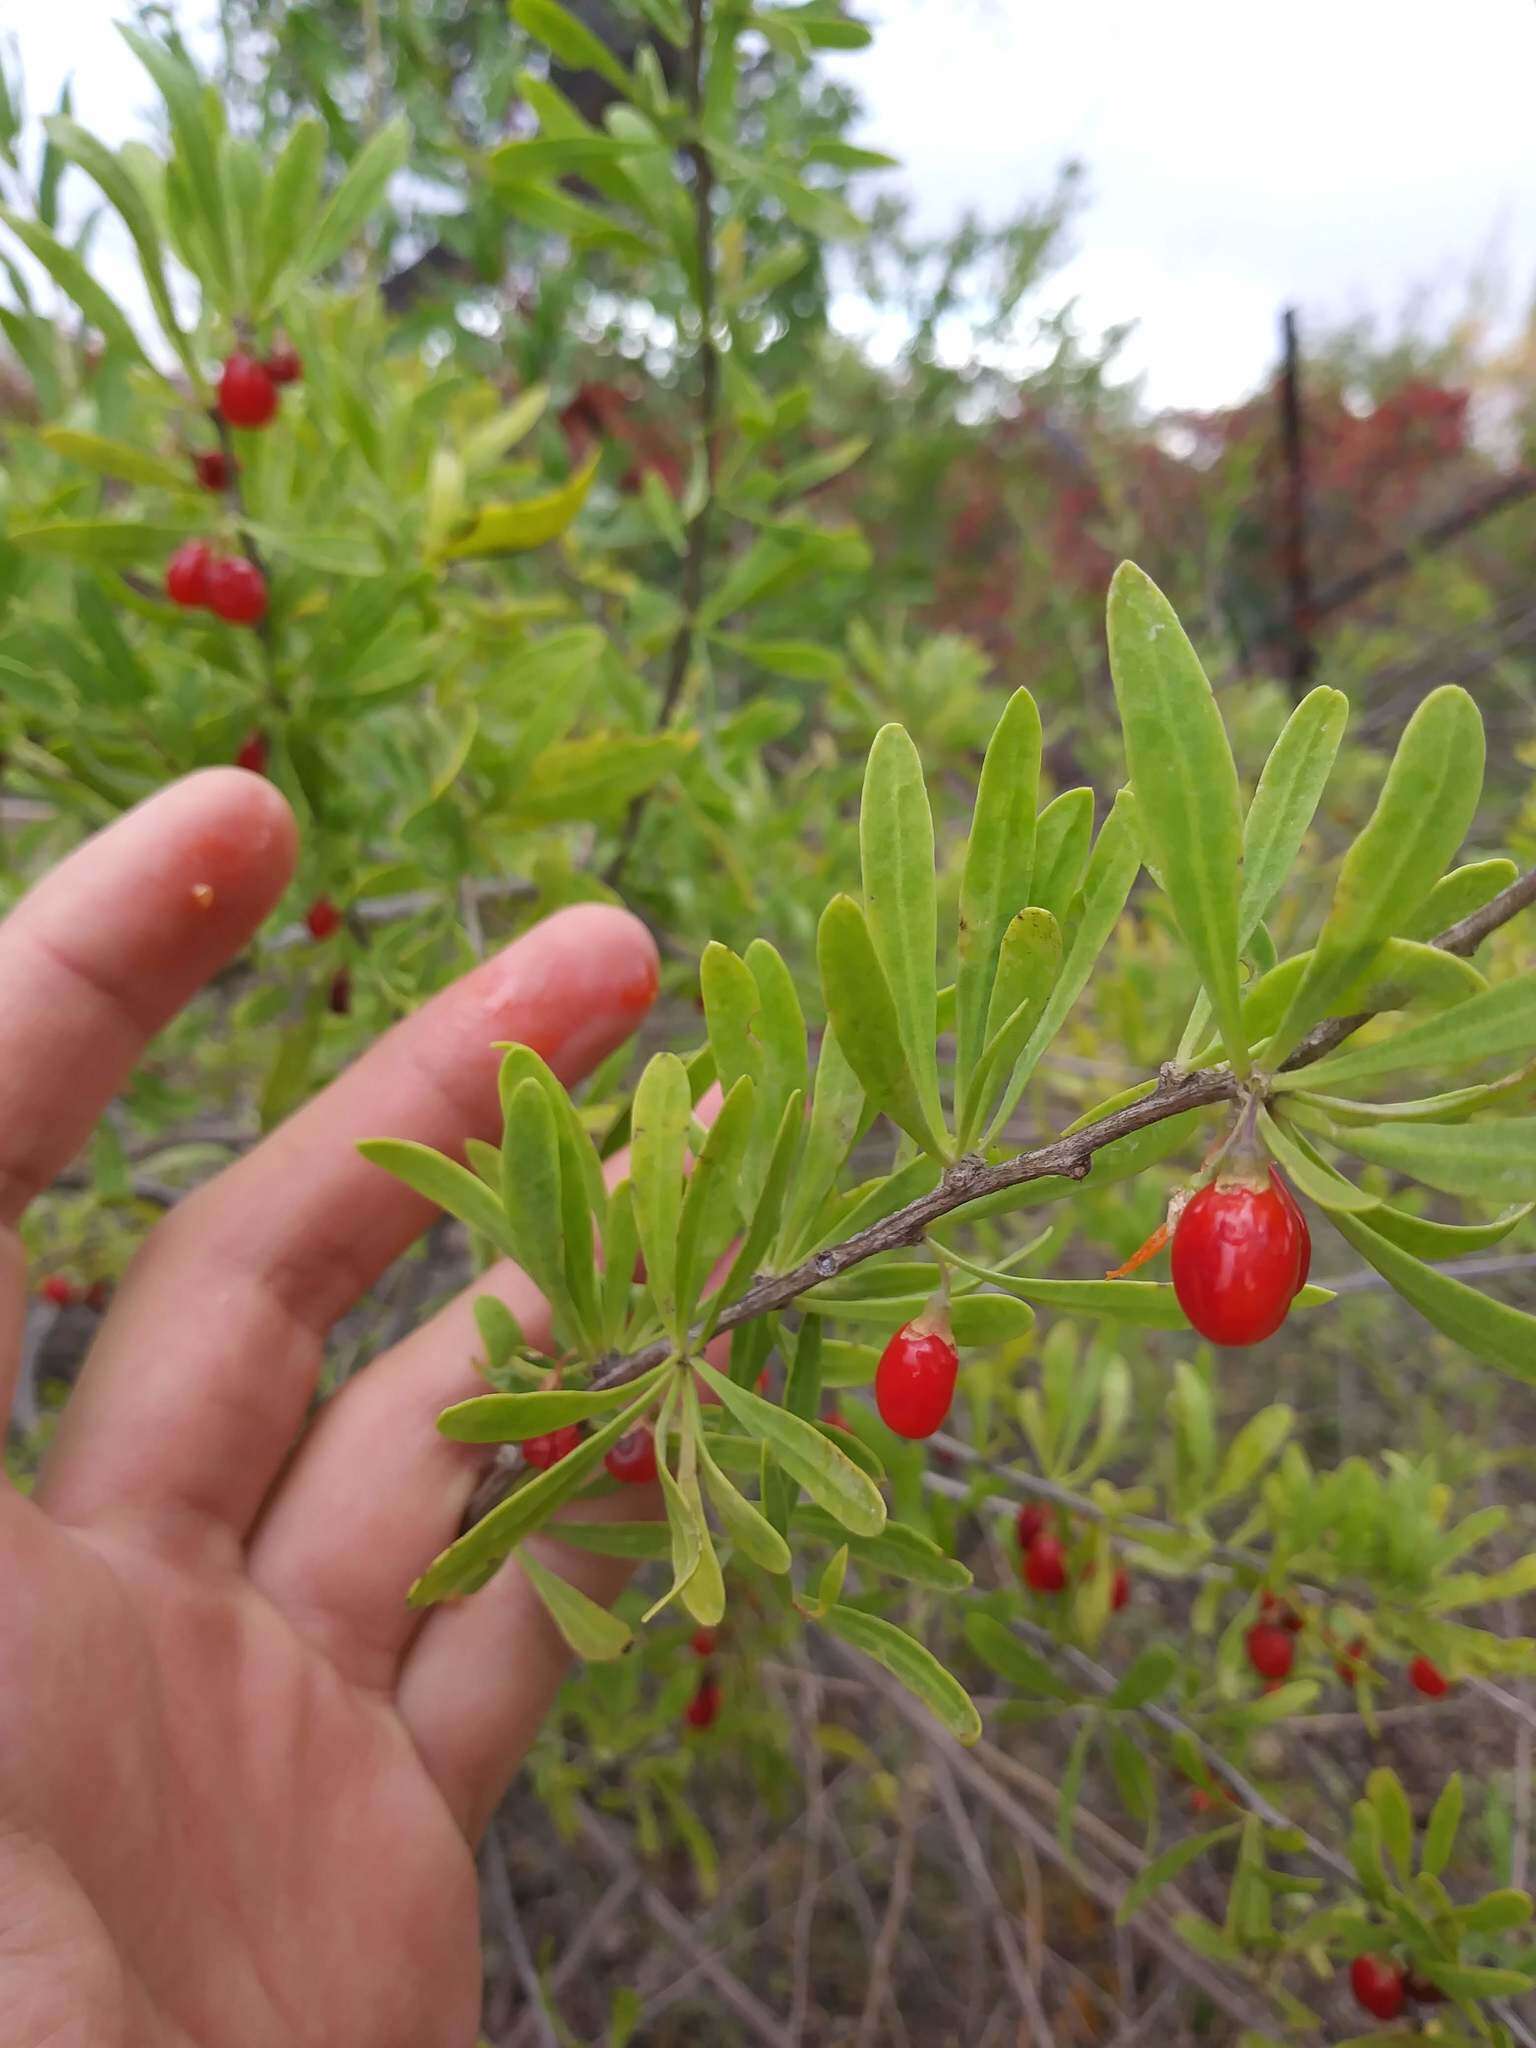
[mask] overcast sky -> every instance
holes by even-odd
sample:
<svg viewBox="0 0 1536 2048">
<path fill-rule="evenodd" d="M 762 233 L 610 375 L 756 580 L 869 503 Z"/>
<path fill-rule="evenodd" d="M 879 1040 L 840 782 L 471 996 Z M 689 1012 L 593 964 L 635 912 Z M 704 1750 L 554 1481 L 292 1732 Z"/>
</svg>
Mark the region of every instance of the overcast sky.
<svg viewBox="0 0 1536 2048">
<path fill-rule="evenodd" d="M 1090 328 L 1134 319 L 1139 327 L 1126 357 L 1157 404 L 1206 405 L 1236 397 L 1264 375 L 1273 357 L 1279 308 L 1292 301 L 1322 320 L 1373 314 L 1392 327 L 1424 296 L 1442 318 L 1462 308 L 1475 275 L 1501 278 L 1505 317 L 1522 313 L 1536 275 L 1536 156 L 1531 108 L 1536 89 L 1536 0 L 1290 0 L 1282 7 L 1226 0 L 864 0 L 856 10 L 880 26 L 874 47 L 840 65 L 869 105 L 865 140 L 902 158 L 925 223 L 938 226 L 968 203 L 993 216 L 1048 189 L 1060 161 L 1074 155 L 1088 166 L 1088 199 L 1053 295 L 1076 298 Z M 80 117 L 114 140 L 140 127 L 146 96 L 138 71 L 109 27 L 122 0 L 0 0 L 0 24 L 20 42 L 34 103 L 52 98 L 72 69 Z M 202 0 L 183 0 L 189 22 L 208 12 Z"/>
</svg>

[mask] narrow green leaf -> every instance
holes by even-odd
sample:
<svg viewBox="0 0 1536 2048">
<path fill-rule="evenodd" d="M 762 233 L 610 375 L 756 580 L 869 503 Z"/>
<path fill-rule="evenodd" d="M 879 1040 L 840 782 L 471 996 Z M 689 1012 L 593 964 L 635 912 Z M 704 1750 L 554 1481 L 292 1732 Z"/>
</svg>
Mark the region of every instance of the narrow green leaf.
<svg viewBox="0 0 1536 2048">
<path fill-rule="evenodd" d="M 0 220 L 18 238 L 112 349 L 141 364 L 148 362 L 138 335 L 109 292 L 95 280 L 84 260 L 43 225 L 8 208 L 0 207 Z"/>
<path fill-rule="evenodd" d="M 1523 1996 L 1532 1988 L 1533 1977 L 1529 1972 L 1491 1966 L 1477 1966 L 1434 1959 L 1423 1960 L 1422 1972 L 1453 1998 L 1472 2003 L 1485 1999 Z"/>
<path fill-rule="evenodd" d="M 487 1237 L 502 1250 L 515 1255 L 506 1215 L 495 1197 L 472 1172 L 429 1147 L 409 1140 L 378 1139 L 362 1141 L 357 1148 L 364 1158 L 390 1172 L 428 1200 Z"/>
<path fill-rule="evenodd" d="M 558 1528 L 559 1541 L 595 1554 L 639 1561 L 655 1561 L 669 1556 L 670 1533 L 665 1520 L 631 1523 L 607 1522 L 584 1524 L 562 1519 Z"/>
<path fill-rule="evenodd" d="M 437 1419 L 438 1433 L 454 1441 L 472 1443 L 519 1443 L 573 1423 L 579 1423 L 632 1403 L 639 1391 L 656 1385 L 665 1367 L 657 1367 L 639 1380 L 600 1390 L 554 1388 L 540 1391 L 499 1393 L 475 1397 L 446 1408 Z"/>
<path fill-rule="evenodd" d="M 960 1093 L 960 1146 L 965 1149 L 988 1116 L 998 1086 L 1014 1069 L 1022 1051 L 1039 1022 L 1060 973 L 1062 956 L 1061 932 L 1051 912 L 1037 906 L 1026 906 L 1009 922 L 1002 939 L 987 1019 L 984 1050 Z"/>
<path fill-rule="evenodd" d="M 1116 1925 L 1125 1925 L 1166 1885 L 1212 1848 L 1237 1836 L 1241 1825 L 1234 1823 L 1205 1833 L 1184 1838 L 1144 1866 L 1127 1890 L 1116 1911 Z"/>
<path fill-rule="evenodd" d="M 555 0 L 512 0 L 511 13 L 514 21 L 545 45 L 564 68 L 598 73 L 627 98 L 633 91 L 633 81 L 605 43 L 582 21 Z"/>
<path fill-rule="evenodd" d="M 1273 1404 L 1259 1411 L 1244 1424 L 1230 1443 L 1215 1484 L 1202 1503 L 1205 1510 L 1225 1500 L 1237 1497 L 1249 1489 L 1262 1471 L 1282 1450 L 1296 1421 L 1294 1410 L 1283 1404 Z"/>
<path fill-rule="evenodd" d="M 1351 1126 L 1338 1130 L 1333 1142 L 1358 1156 L 1393 1169 L 1447 1193 L 1506 1203 L 1536 1201 L 1536 1118 L 1528 1117 L 1481 1123 L 1453 1124 L 1415 1123 L 1403 1125 Z"/>
<path fill-rule="evenodd" d="M 1069 1750 L 1058 1793 L 1056 1834 L 1063 1848 L 1070 1851 L 1075 1828 L 1075 1820 L 1090 1751 L 1100 1729 L 1098 1718 L 1094 1716 L 1086 1719 L 1077 1731 Z"/>
<path fill-rule="evenodd" d="M 699 1548 L 696 1566 L 678 1588 L 684 1608 L 701 1626 L 715 1627 L 724 1616 L 725 1602 L 723 1575 L 703 1506 L 699 1475 L 699 1453 L 703 1430 L 696 1387 L 690 1379 L 683 1387 L 684 1415 L 678 1458 L 677 1487 L 682 1498 L 687 1502 L 697 1530 Z"/>
<path fill-rule="evenodd" d="M 1259 1133 L 1266 1148 L 1300 1192 L 1329 1211 L 1340 1209 L 1354 1213 L 1364 1213 L 1379 1208 L 1378 1199 L 1359 1189 L 1318 1156 L 1314 1148 L 1280 1120 L 1261 1109 L 1259 1117 Z"/>
<path fill-rule="evenodd" d="M 1177 1653 L 1167 1645 L 1153 1645 L 1139 1655 L 1106 1698 L 1105 1705 L 1112 1709 L 1129 1709 L 1140 1708 L 1166 1690 L 1176 1677 L 1181 1667 L 1181 1661 Z"/>
<path fill-rule="evenodd" d="M 474 1303 L 474 1314 L 478 1332 L 486 1350 L 486 1367 L 493 1371 L 505 1365 L 512 1356 L 523 1349 L 525 1341 L 521 1327 L 511 1309 L 497 1296 L 488 1294 L 477 1297 Z"/>
<path fill-rule="evenodd" d="M 1408 1214 L 1381 1203 L 1370 1215 L 1370 1229 L 1414 1258 L 1429 1262 L 1446 1261 L 1483 1251 L 1500 1242 L 1518 1225 L 1532 1214 L 1536 1204 L 1527 1203 L 1516 1207 L 1490 1222 L 1476 1225 L 1448 1225 Z"/>
<path fill-rule="evenodd" d="M 1331 1092 L 1412 1068 L 1425 1067 L 1439 1069 L 1506 1057 L 1527 1058 L 1536 1044 L 1536 970 L 1530 970 L 1457 1004 L 1449 1014 L 1421 1019 L 1373 1043 L 1336 1052 L 1310 1066 L 1276 1076 L 1275 1087 Z"/>
<path fill-rule="evenodd" d="M 671 1585 L 646 1611 L 643 1620 L 648 1622 L 672 1601 L 680 1596 L 698 1571 L 708 1533 L 696 1488 L 685 1492 L 664 1459 L 658 1459 L 658 1476 L 666 1509 L 673 1577 Z"/>
<path fill-rule="evenodd" d="M 779 1245 L 790 1260 L 811 1248 L 808 1241 L 818 1215 L 856 1141 L 863 1113 L 864 1091 L 830 1027 L 823 1034 L 818 1055 L 813 1102 L 805 1143 Z"/>
<path fill-rule="evenodd" d="M 773 1456 L 809 1495 L 856 1535 L 875 1535 L 886 1525 L 886 1506 L 876 1486 L 843 1451 L 812 1425 L 726 1379 L 700 1358 L 692 1366 L 742 1428 L 768 1445 Z"/>
<path fill-rule="evenodd" d="M 564 1458 L 515 1491 L 436 1558 L 409 1591 L 410 1605 L 422 1606 L 471 1591 L 484 1584 L 516 1545 L 545 1521 L 552 1512 L 583 1489 L 609 1449 L 641 1418 L 654 1399 L 654 1389 L 647 1388 L 635 1401 L 589 1435 Z"/>
<path fill-rule="evenodd" d="M 966 1617 L 964 1632 L 970 1647 L 1000 1676 L 1023 1691 L 1049 1699 L 1070 1700 L 1078 1697 L 1076 1690 L 1053 1670 L 1051 1666 L 993 1615 L 985 1612 L 973 1612 Z"/>
<path fill-rule="evenodd" d="M 1366 1794 L 1375 1810 L 1380 1827 L 1383 1847 L 1396 1864 L 1401 1877 L 1406 1881 L 1413 1869 L 1413 1821 L 1408 1799 L 1401 1782 L 1393 1771 L 1383 1766 L 1371 1771 L 1367 1779 Z"/>
<path fill-rule="evenodd" d="M 934 1715 L 943 1727 L 962 1744 L 972 1745 L 982 1734 L 981 1718 L 965 1689 L 923 1645 L 885 1619 L 850 1606 L 832 1605 L 821 1618 L 821 1626 L 883 1666 Z"/>
<path fill-rule="evenodd" d="M 517 1553 L 517 1563 L 541 1599 L 560 1633 L 574 1654 L 588 1662 L 609 1661 L 625 1653 L 634 1639 L 628 1624 L 553 1571 L 541 1565 L 525 1547 Z"/>
<path fill-rule="evenodd" d="M 1456 1909 L 1455 1917 L 1459 1926 L 1474 1933 L 1502 1933 L 1523 1926 L 1531 1919 L 1534 1902 L 1525 1890 L 1508 1887 L 1490 1892 L 1470 1905 Z"/>
<path fill-rule="evenodd" d="M 788 1573 L 792 1554 L 783 1537 L 751 1502 L 735 1487 L 709 1455 L 706 1439 L 701 1438 L 699 1448 L 704 1485 L 720 1519 L 720 1525 L 730 1542 L 757 1565 L 773 1574 Z"/>
<path fill-rule="evenodd" d="M 1126 757 L 1150 862 L 1156 869 L 1211 1003 L 1231 1063 L 1238 1074 L 1247 1072 L 1247 1042 L 1241 1027 L 1238 974 L 1238 892 L 1243 830 L 1236 770 L 1219 709 L 1197 656 L 1166 597 L 1139 568 L 1123 562 L 1111 583 L 1108 613 L 1110 665 L 1124 733 Z"/>
<path fill-rule="evenodd" d="M 259 316 L 270 304 L 272 289 L 292 250 L 308 240 L 314 229 L 329 138 L 323 121 L 312 115 L 303 115 L 291 129 L 266 184 L 257 236 L 258 254 L 251 288 L 254 312 Z"/>
<path fill-rule="evenodd" d="M 849 1536 L 831 1515 L 816 1507 L 801 1505 L 794 1510 L 793 1523 L 796 1534 L 831 1545 L 846 1544 L 854 1561 L 884 1575 L 940 1591 L 962 1591 L 972 1583 L 972 1573 L 956 1559 L 946 1554 L 930 1537 L 904 1523 L 889 1521 L 877 1537 Z"/>
<path fill-rule="evenodd" d="M 437 550 L 442 560 L 449 563 L 491 555 L 522 553 L 541 547 L 563 534 L 581 511 L 596 475 L 600 457 L 599 451 L 554 490 L 520 500 L 479 505 L 461 531 L 453 532 Z"/>
<path fill-rule="evenodd" d="M 604 1348 L 618 1348 L 627 1327 L 634 1288 L 634 1277 L 639 1251 L 639 1235 L 635 1217 L 631 1185 L 627 1178 L 615 1187 L 608 1199 L 603 1237 L 604 1270 L 602 1284 L 601 1311 Z"/>
<path fill-rule="evenodd" d="M 1030 901 L 1041 746 L 1040 714 L 1028 690 L 1018 689 L 1010 699 L 992 735 L 983 761 L 960 886 L 957 952 L 957 1077 L 961 1087 L 982 1055 L 999 950 L 1010 921 Z"/>
<path fill-rule="evenodd" d="M 215 140 L 206 118 L 201 83 L 192 68 L 171 49 L 127 23 L 117 23 L 118 32 L 153 79 L 166 105 L 170 127 L 179 158 L 187 174 L 187 185 L 218 280 L 227 291 L 233 289 L 234 279 Z"/>
<path fill-rule="evenodd" d="M 55 114 L 43 125 L 51 143 L 92 178 L 124 221 L 133 240 L 149 297 L 162 330 L 192 379 L 194 390 L 201 394 L 204 388 L 196 358 L 175 316 L 163 266 L 159 234 L 146 199 L 121 159 L 71 118 Z"/>
<path fill-rule="evenodd" d="M 922 1103 L 905 1050 L 896 1005 L 860 906 L 844 894 L 830 901 L 818 926 L 818 960 L 828 1017 L 847 1058 L 871 1103 L 890 1117 L 928 1152 L 942 1157 L 938 1123 L 931 1121 Z"/>
<path fill-rule="evenodd" d="M 727 1094 L 699 1152 L 683 1198 L 676 1239 L 676 1284 L 679 1326 L 689 1323 L 711 1267 L 741 1225 L 739 1177 L 756 1111 L 756 1087 L 751 1077 L 744 1074 Z"/>
<path fill-rule="evenodd" d="M 680 1344 L 687 1340 L 677 1288 L 678 1237 L 683 1203 L 683 1179 L 692 1107 L 686 1067 L 675 1054 L 657 1053 L 645 1068 L 635 1094 L 631 1159 L 631 1181 L 636 1220 L 646 1264 L 648 1284 L 659 1313 Z"/>
<path fill-rule="evenodd" d="M 504 1105 L 502 1156 L 502 1201 L 513 1254 L 553 1304 L 563 1308 L 567 1301 L 562 1220 L 562 1178 L 558 1131 L 553 1107 L 538 1079 L 529 1075 L 519 1082 Z"/>
<path fill-rule="evenodd" d="M 1464 1786 L 1460 1773 L 1455 1771 L 1447 1781 L 1436 1801 L 1426 1824 L 1420 1855 L 1420 1868 L 1431 1876 L 1439 1876 L 1448 1865 L 1460 1826 L 1464 1801 Z"/>
<path fill-rule="evenodd" d="M 1516 879 L 1519 870 L 1513 860 L 1498 858 L 1467 864 L 1446 874 L 1434 885 L 1413 917 L 1403 924 L 1400 935 L 1411 940 L 1430 941 L 1491 900 Z"/>
<path fill-rule="evenodd" d="M 920 759 L 906 730 L 890 723 L 877 734 L 869 753 L 860 811 L 860 838 L 865 916 L 870 940 L 891 994 L 901 1042 L 925 1117 L 935 1135 L 944 1130 L 936 1063 L 936 958 L 937 926 L 933 825 Z"/>
<path fill-rule="evenodd" d="M 1095 792 L 1089 787 L 1077 787 L 1061 793 L 1041 810 L 1036 825 L 1034 870 L 1030 894 L 1036 904 L 1050 912 L 1064 929 L 1073 902 L 1082 883 L 1091 848 Z"/>
<path fill-rule="evenodd" d="M 786 1192 L 803 1129 L 803 1100 L 797 1093 L 786 1103 L 761 1191 L 751 1221 L 743 1237 L 739 1251 L 723 1283 L 710 1298 L 710 1312 L 706 1320 L 706 1332 L 711 1329 L 721 1309 L 734 1300 L 757 1273 L 780 1225 Z"/>
<path fill-rule="evenodd" d="M 1447 1274 L 1432 1269 L 1354 1217 L 1336 1212 L 1332 1219 L 1339 1232 L 1429 1322 L 1478 1357 L 1528 1382 L 1536 1382 L 1536 1318 L 1507 1304 L 1490 1299 Z"/>
<path fill-rule="evenodd" d="M 1371 964 L 1374 954 L 1410 917 L 1462 843 L 1474 817 L 1481 789 L 1485 748 L 1482 721 L 1466 691 L 1447 684 L 1424 699 L 1405 728 L 1373 815 L 1342 861 L 1332 903 L 1305 974 L 1266 1052 L 1267 1063 L 1277 1066 L 1311 1026 L 1325 1016 Z"/>
</svg>

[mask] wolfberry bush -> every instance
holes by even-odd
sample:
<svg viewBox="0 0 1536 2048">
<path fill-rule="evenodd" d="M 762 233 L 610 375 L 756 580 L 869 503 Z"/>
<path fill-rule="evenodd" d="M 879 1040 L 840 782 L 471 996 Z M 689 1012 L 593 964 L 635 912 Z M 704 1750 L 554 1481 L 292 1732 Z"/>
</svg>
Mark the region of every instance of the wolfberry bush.
<svg viewBox="0 0 1536 2048">
<path fill-rule="evenodd" d="M 1400 665 L 1420 617 L 1499 613 L 1517 554 L 1407 577 L 1387 627 L 1347 613 L 1323 639 L 1320 681 L 1294 702 L 1274 673 L 1270 482 L 1255 410 L 1151 435 L 1075 336 L 1029 388 L 945 369 L 934 339 L 945 309 L 991 293 L 995 340 L 1039 276 L 1071 194 L 936 252 L 862 182 L 890 161 L 852 141 L 856 104 L 824 68 L 869 38 L 836 1 L 634 0 L 634 5 L 388 12 L 239 0 L 225 21 L 265 62 L 204 80 L 163 14 L 126 32 L 162 104 L 160 142 L 109 150 L 61 108 L 38 144 L 11 74 L 0 102 L 12 358 L 0 576 L 5 895 L 168 776 L 217 761 L 273 778 L 300 813 L 307 850 L 290 900 L 238 969 L 170 1032 L 83 1160 L 29 1223 L 37 1296 L 10 1466 L 27 1483 L 92 1324 L 152 1218 L 326 1081 L 375 1031 L 539 915 L 582 897 L 634 903 L 663 945 L 660 1021 L 573 1100 L 529 1046 L 502 1064 L 503 1140 L 443 1155 L 382 1136 L 365 1149 L 444 1215 L 396 1290 L 339 1332 L 334 1376 L 363 1368 L 385 1329 L 511 1255 L 548 1297 L 554 1336 L 537 1348 L 488 1288 L 476 1300 L 485 1392 L 440 1416 L 444 1436 L 488 1449 L 472 1523 L 409 1593 L 424 1606 L 524 1569 L 580 1663 L 516 1798 L 535 1824 L 490 1836 L 486 1896 L 535 1902 L 541 1947 L 488 1905 L 488 2036 L 534 2040 L 533 1997 L 567 2039 L 967 2040 L 1112 2038 L 1160 2005 L 1174 2038 L 1262 2043 L 1357 2037 L 1536 2044 L 1530 1890 L 1532 1411 L 1536 874 L 1519 664 L 1475 695 Z M 1417 373 L 1367 404 L 1325 404 L 1318 488 L 1349 548 L 1393 537 L 1477 467 L 1461 396 Z M 910 318 L 903 361 L 879 371 L 828 320 L 839 263 Z M 564 1542 L 633 1559 L 633 1589 L 609 1613 L 523 1549 L 558 1510 Z M 62 196 L 115 215 L 139 274 L 119 304 Z M 662 1519 L 597 1520 L 582 1503 L 656 1481 Z M 969 1978 L 923 1959 L 959 1950 L 956 1896 L 975 1907 Z M 789 1897 L 750 1873 L 800 1830 Z M 722 1959 L 732 1911 L 758 1934 L 746 1962 Z M 684 1946 L 678 1972 L 657 1968 L 651 1920 Z M 589 1920 L 614 1936 L 602 1970 L 583 1968 Z"/>
</svg>

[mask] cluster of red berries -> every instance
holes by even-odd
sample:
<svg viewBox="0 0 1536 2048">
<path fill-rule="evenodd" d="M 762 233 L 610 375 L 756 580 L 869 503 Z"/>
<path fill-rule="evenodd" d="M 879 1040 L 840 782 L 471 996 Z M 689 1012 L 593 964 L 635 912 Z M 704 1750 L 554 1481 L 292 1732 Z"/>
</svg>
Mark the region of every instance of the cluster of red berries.
<svg viewBox="0 0 1536 2048">
<path fill-rule="evenodd" d="M 1255 1672 L 1271 1688 L 1279 1685 L 1290 1675 L 1295 1659 L 1296 1638 L 1306 1627 L 1306 1617 L 1288 1601 L 1266 1589 L 1261 1595 L 1261 1618 L 1248 1630 L 1245 1640 L 1248 1661 Z M 1427 1656 L 1418 1655 L 1409 1663 L 1408 1678 L 1414 1689 L 1429 1698 L 1445 1697 L 1452 1683 Z M 1367 1648 L 1364 1639 L 1356 1636 L 1339 1653 L 1335 1667 L 1341 1682 L 1354 1688 L 1363 1670 Z"/>
<path fill-rule="evenodd" d="M 1244 1179 L 1214 1180 L 1201 1189 L 1183 1206 L 1172 1236 L 1171 1275 L 1178 1303 L 1197 1332 L 1215 1344 L 1229 1347 L 1251 1345 L 1273 1335 L 1283 1324 L 1293 1299 L 1307 1281 L 1311 1255 L 1310 1233 L 1303 1213 L 1282 1178 L 1270 1168 L 1267 1187 Z"/>
<path fill-rule="evenodd" d="M 1028 1504 L 1020 1508 L 1016 1522 L 1016 1534 L 1021 1554 L 1020 1571 L 1031 1591 L 1045 1595 L 1057 1595 L 1067 1588 L 1070 1578 L 1066 1547 L 1051 1525 L 1047 1511 L 1038 1505 Z M 1112 1574 L 1109 1608 L 1116 1613 L 1125 1607 L 1130 1597 L 1130 1579 L 1124 1567 L 1117 1566 Z"/>
<path fill-rule="evenodd" d="M 64 1274 L 54 1272 L 44 1277 L 38 1284 L 37 1292 L 40 1299 L 59 1309 L 66 1309 L 82 1303 L 88 1308 L 99 1313 L 105 1310 L 110 1297 L 110 1285 L 105 1279 L 99 1279 L 82 1290 Z"/>
<path fill-rule="evenodd" d="M 1408 1999 L 1422 2005 L 1444 2003 L 1445 1994 L 1430 1980 L 1386 1956 L 1368 1953 L 1354 1958 L 1350 1970 L 1351 1988 L 1357 2003 L 1379 2020 L 1391 2020 L 1399 2017 Z"/>
<path fill-rule="evenodd" d="M 649 1427 L 641 1425 L 622 1436 L 608 1451 L 603 1462 L 611 1478 L 626 1484 L 641 1484 L 654 1481 L 658 1473 L 654 1436 Z M 523 1441 L 520 1446 L 525 1463 L 534 1470 L 548 1470 L 575 1450 L 584 1438 L 581 1424 L 570 1424 Z"/>
<path fill-rule="evenodd" d="M 958 1371 L 958 1356 L 947 1318 L 941 1314 L 922 1316 L 898 1328 L 887 1344 L 878 1363 L 875 1380 L 876 1406 L 883 1421 L 896 1434 L 910 1440 L 929 1438 L 942 1426 L 951 1405 Z"/>
<path fill-rule="evenodd" d="M 720 1710 L 722 1695 L 718 1677 L 707 1662 L 685 1711 L 685 1722 L 690 1729 L 701 1732 L 712 1726 Z M 690 1639 L 690 1647 L 696 1657 L 707 1660 L 713 1657 L 717 1648 L 717 1633 L 714 1629 L 700 1627 Z"/>
<path fill-rule="evenodd" d="M 218 386 L 218 411 L 231 426 L 256 430 L 270 423 L 278 409 L 281 387 L 299 381 L 303 373 L 302 359 L 290 345 L 282 345 L 262 360 L 240 349 L 232 353 L 223 365 Z"/>
<path fill-rule="evenodd" d="M 268 596 L 266 581 L 261 569 L 246 557 L 221 555 L 203 541 L 189 541 L 176 550 L 166 568 L 165 594 L 181 608 L 208 610 L 231 624 L 252 626 L 259 623 L 266 613 Z"/>
</svg>

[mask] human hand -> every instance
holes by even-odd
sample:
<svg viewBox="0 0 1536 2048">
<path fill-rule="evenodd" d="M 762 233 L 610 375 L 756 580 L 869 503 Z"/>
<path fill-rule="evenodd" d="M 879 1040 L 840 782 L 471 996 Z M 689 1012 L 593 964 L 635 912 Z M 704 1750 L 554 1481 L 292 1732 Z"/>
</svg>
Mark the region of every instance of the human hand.
<svg viewBox="0 0 1536 2048">
<path fill-rule="evenodd" d="M 351 1380 L 305 1430 L 327 1331 L 434 1217 L 430 1206 L 356 1154 L 363 1136 L 404 1136 L 453 1151 L 497 1126 L 495 1040 L 522 1039 L 571 1082 L 627 1036 L 655 996 L 657 960 L 645 929 L 621 911 L 593 905 L 563 911 L 422 1008 L 249 1154 L 174 1209 L 150 1236 L 114 1299 L 32 1499 L 0 1486 L 0 1999 L 11 2048 L 471 2048 L 479 2022 L 480 1967 L 473 1843 L 552 1700 L 567 1661 L 560 1639 L 514 1564 L 472 1601 L 419 1615 L 404 1604 L 408 1584 L 457 1530 L 480 1460 L 433 1429 L 439 1408 L 476 1391 L 474 1321 L 466 1294 Z M 25 1205 L 71 1159 L 152 1034 L 246 943 L 287 885 L 295 827 L 277 792 L 257 776 L 220 769 L 177 784 L 104 832 L 49 876 L 0 928 L 0 1393 L 9 1408 L 27 1285 L 16 1225 Z M 535 1342 L 548 1334 L 542 1304 L 525 1276 L 503 1265 L 475 1285 L 501 1293 Z M 618 1591 L 624 1567 L 551 1544 L 562 1570 L 600 1600 Z"/>
</svg>

